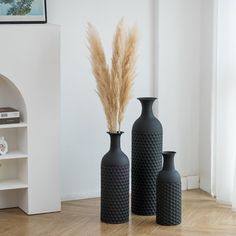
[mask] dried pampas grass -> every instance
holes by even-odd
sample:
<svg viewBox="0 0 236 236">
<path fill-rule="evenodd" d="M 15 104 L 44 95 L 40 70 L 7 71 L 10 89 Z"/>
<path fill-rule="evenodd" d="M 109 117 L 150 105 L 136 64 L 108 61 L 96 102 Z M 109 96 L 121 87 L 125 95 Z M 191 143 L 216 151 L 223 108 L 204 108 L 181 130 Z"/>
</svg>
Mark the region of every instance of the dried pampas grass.
<svg viewBox="0 0 236 236">
<path fill-rule="evenodd" d="M 122 65 L 122 70 L 121 68 L 122 73 L 120 86 L 120 90 L 119 97 L 120 105 L 118 117 L 118 122 L 120 128 L 121 125 L 122 120 L 123 122 L 125 110 L 128 103 L 131 98 L 131 91 L 133 83 L 135 77 L 135 73 L 136 55 L 137 41 L 138 36 L 137 35 L 137 28 L 133 28 L 129 33 L 127 37 L 126 42 L 123 60 Z"/>
<path fill-rule="evenodd" d="M 137 35 L 137 28 L 135 27 L 131 29 L 127 34 L 122 19 L 117 26 L 113 41 L 112 60 L 112 64 L 111 71 L 107 64 L 104 51 L 102 45 L 99 35 L 94 27 L 90 24 L 88 24 L 88 36 L 89 48 L 91 56 L 90 58 L 94 77 L 95 77 L 97 85 L 97 93 L 102 103 L 105 113 L 109 132 L 114 133 L 120 132 L 121 124 L 124 118 L 124 113 L 131 96 L 132 87 L 135 76 L 135 66 L 137 54 L 136 55 L 138 38 Z"/>
</svg>

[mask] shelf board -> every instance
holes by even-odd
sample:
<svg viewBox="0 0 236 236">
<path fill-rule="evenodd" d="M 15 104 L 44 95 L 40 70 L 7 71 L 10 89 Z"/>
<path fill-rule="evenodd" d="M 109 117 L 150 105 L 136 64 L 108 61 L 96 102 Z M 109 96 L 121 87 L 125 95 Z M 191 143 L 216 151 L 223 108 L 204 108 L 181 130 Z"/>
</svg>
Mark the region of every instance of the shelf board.
<svg viewBox="0 0 236 236">
<path fill-rule="evenodd" d="M 7 190 L 25 189 L 28 188 L 28 185 L 26 184 L 21 180 L 17 179 L 12 179 L 14 180 L 0 180 L 0 191 Z"/>
<path fill-rule="evenodd" d="M 4 155 L 0 155 L 0 161 L 3 160 L 18 159 L 23 159 L 28 158 L 28 155 L 25 153 L 21 151 L 15 150 L 13 151 L 11 151 Z"/>
<path fill-rule="evenodd" d="M 10 124 L 4 124 L 0 125 L 0 129 L 13 128 L 23 128 L 27 127 L 27 123 L 21 122 L 20 123 Z"/>
</svg>

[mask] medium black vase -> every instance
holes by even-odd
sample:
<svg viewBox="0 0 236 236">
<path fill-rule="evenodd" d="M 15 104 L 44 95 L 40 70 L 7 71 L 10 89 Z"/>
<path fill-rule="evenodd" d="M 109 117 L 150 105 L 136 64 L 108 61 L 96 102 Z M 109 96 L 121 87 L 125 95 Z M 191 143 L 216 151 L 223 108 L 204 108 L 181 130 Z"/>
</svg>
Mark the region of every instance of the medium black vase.
<svg viewBox="0 0 236 236">
<path fill-rule="evenodd" d="M 122 133 L 109 133 L 111 142 L 110 149 L 108 153 L 103 157 L 101 165 L 101 221 L 105 223 L 115 224 L 119 224 L 123 223 L 128 222 L 129 218 L 129 160 L 127 156 L 122 152 L 120 145 L 120 138 Z"/>
<path fill-rule="evenodd" d="M 162 169 L 162 147 L 163 131 L 161 123 L 155 117 L 152 110 L 152 106 L 156 98 L 150 97 L 146 98 L 141 98 L 137 99 L 142 103 L 142 112 L 141 116 L 137 119 L 133 126 L 132 133 L 132 213 L 139 215 L 155 215 L 156 211 L 156 180 L 158 172 Z"/>
<path fill-rule="evenodd" d="M 175 152 L 163 152 L 164 161 L 163 168 L 159 173 L 157 177 L 157 201 L 156 222 L 161 225 L 171 226 L 172 225 L 177 225 L 181 223 L 181 178 L 178 172 L 175 170 L 174 161 Z"/>
</svg>

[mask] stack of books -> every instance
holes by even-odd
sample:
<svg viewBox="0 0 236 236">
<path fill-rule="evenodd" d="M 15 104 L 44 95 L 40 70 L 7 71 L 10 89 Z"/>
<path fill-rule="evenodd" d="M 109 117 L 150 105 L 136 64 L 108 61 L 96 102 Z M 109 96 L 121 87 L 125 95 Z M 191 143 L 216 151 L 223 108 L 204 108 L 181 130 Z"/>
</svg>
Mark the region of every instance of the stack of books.
<svg viewBox="0 0 236 236">
<path fill-rule="evenodd" d="M 0 125 L 3 124 L 9 124 L 20 123 L 20 112 L 17 110 L 13 108 L 9 107 L 0 107 Z"/>
</svg>

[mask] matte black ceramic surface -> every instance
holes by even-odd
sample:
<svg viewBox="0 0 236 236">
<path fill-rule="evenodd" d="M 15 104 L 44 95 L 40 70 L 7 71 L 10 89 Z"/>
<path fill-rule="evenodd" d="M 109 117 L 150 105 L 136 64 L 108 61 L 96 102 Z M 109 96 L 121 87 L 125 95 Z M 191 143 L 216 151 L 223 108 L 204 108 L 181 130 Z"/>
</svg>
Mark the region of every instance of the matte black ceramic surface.
<svg viewBox="0 0 236 236">
<path fill-rule="evenodd" d="M 113 134 L 109 133 L 110 134 L 111 144 L 109 152 L 103 157 L 101 165 L 101 221 L 112 224 L 119 224 L 123 223 L 128 222 L 129 218 L 129 161 L 126 155 L 122 151 L 120 147 L 120 138 L 122 133 Z"/>
<path fill-rule="evenodd" d="M 141 116 L 137 119 L 133 126 L 132 133 L 132 212 L 139 215 L 155 215 L 156 211 L 156 180 L 158 172 L 162 169 L 162 147 L 163 131 L 161 123 L 156 119 L 154 115 L 152 110 L 152 106 L 156 98 L 149 97 L 147 98 L 138 98 L 142 105 L 142 112 Z"/>
<path fill-rule="evenodd" d="M 174 161 L 175 152 L 164 152 L 163 155 L 164 159 L 164 163 L 162 171 L 160 171 L 157 177 L 157 201 L 156 218 L 156 222 L 161 225 L 165 225 L 169 226 L 173 225 L 177 225 L 181 223 L 181 178 L 178 172 L 175 170 Z"/>
</svg>

